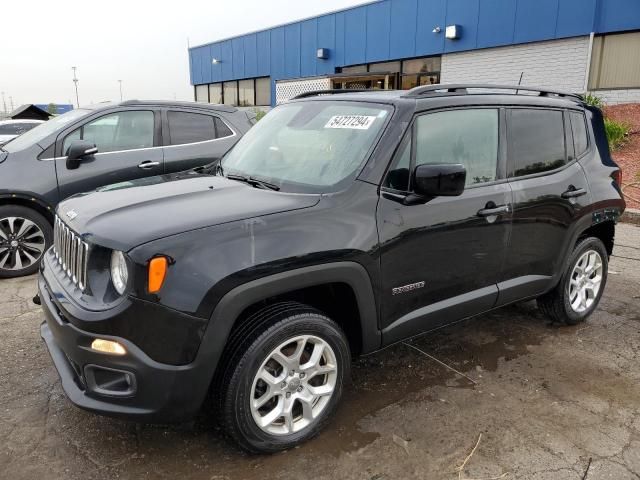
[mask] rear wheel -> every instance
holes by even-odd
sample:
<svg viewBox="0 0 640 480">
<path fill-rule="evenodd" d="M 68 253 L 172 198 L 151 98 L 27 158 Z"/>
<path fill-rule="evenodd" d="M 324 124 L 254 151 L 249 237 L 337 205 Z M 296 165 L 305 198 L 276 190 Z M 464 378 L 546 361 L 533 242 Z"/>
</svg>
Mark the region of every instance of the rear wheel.
<svg viewBox="0 0 640 480">
<path fill-rule="evenodd" d="M 536 300 L 542 312 L 552 320 L 570 325 L 574 325 L 583 321 L 597 308 L 606 284 L 608 265 L 608 256 L 604 244 L 597 238 L 591 237 L 578 242 L 566 266 L 562 277 L 557 287 Z"/>
<path fill-rule="evenodd" d="M 222 410 L 225 429 L 243 449 L 256 453 L 269 453 L 291 448 L 315 436 L 332 416 L 341 397 L 344 383 L 349 374 L 350 354 L 345 335 L 336 323 L 315 309 L 297 303 L 289 303 L 271 306 L 257 313 L 248 321 L 253 325 L 249 332 L 243 331 L 232 341 L 235 346 L 225 370 L 224 380 L 219 384 L 223 387 Z"/>
<path fill-rule="evenodd" d="M 0 207 L 0 278 L 18 277 L 34 273 L 38 270 L 39 262 L 47 248 L 51 245 L 53 233 L 51 225 L 41 214 L 29 208 L 21 206 L 8 205 Z"/>
</svg>

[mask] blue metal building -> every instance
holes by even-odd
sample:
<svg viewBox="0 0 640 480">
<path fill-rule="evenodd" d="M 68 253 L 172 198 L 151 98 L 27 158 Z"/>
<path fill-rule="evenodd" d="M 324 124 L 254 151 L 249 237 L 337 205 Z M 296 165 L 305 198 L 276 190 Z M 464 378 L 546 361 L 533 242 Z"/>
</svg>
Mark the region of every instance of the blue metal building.
<svg viewBox="0 0 640 480">
<path fill-rule="evenodd" d="M 354 88 L 362 85 L 372 88 L 407 88 L 417 83 L 476 79 L 514 82 L 515 73 L 522 71 L 526 83 L 548 84 L 580 91 L 601 90 L 604 96 L 640 97 L 640 16 L 640 0 L 382 0 L 360 6 L 196 47 L 189 48 L 190 76 L 197 101 L 246 105 L 273 105 L 298 91 L 319 88 Z M 402 76 L 421 72 L 432 74 L 428 79 Z M 429 59 L 433 60 L 409 64 L 408 59 Z M 570 64 L 571 72 L 563 72 L 563 64 Z M 572 78 L 571 84 L 564 80 L 567 76 Z"/>
</svg>

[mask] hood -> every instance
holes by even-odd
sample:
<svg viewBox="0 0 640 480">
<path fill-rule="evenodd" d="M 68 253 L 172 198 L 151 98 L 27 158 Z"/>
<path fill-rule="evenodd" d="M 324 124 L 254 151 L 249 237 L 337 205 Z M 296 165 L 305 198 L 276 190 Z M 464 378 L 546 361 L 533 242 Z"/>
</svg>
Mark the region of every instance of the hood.
<svg viewBox="0 0 640 480">
<path fill-rule="evenodd" d="M 86 241 L 107 247 L 125 251 L 147 242 L 168 236 L 210 226 L 287 211 L 312 207 L 318 203 L 321 195 L 307 195 L 284 193 L 260 189 L 222 177 L 187 173 L 153 177 L 111 185 L 93 192 L 77 195 L 60 203 L 57 210 L 59 216 L 69 227 L 81 235 Z"/>
</svg>

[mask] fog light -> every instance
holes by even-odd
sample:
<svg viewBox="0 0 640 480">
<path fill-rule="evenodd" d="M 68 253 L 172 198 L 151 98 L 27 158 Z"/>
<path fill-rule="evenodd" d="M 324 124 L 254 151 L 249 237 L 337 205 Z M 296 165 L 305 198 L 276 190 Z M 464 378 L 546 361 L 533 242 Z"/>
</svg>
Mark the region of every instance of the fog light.
<svg viewBox="0 0 640 480">
<path fill-rule="evenodd" d="M 117 342 L 101 339 L 94 339 L 91 345 L 92 349 L 100 352 L 118 355 L 122 355 L 126 354 L 126 349 L 122 345 Z"/>
</svg>

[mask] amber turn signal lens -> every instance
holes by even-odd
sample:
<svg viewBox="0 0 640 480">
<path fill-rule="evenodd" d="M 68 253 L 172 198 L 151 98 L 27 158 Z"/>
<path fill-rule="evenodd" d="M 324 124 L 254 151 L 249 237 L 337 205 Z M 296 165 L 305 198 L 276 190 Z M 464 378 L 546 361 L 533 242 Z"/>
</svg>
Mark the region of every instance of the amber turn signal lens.
<svg viewBox="0 0 640 480">
<path fill-rule="evenodd" d="M 151 259 L 149 263 L 148 278 L 148 289 L 149 293 L 157 293 L 162 287 L 166 274 L 168 262 L 166 257 L 156 257 Z"/>
</svg>

